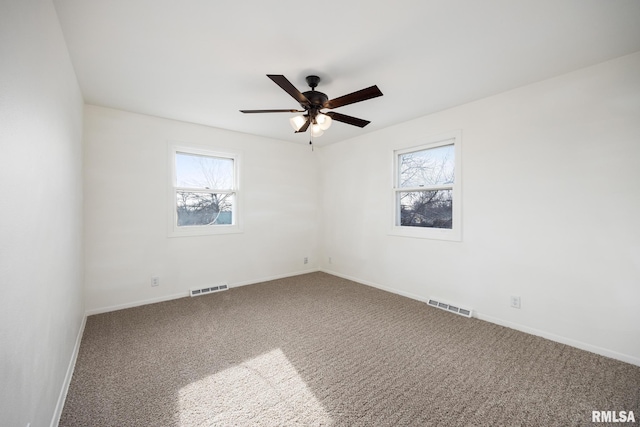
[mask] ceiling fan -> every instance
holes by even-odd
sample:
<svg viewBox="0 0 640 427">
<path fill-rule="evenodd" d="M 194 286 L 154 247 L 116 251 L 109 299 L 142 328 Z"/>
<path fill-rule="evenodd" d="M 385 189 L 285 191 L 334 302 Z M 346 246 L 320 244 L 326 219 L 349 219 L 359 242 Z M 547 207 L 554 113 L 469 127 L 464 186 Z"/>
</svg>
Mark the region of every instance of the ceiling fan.
<svg viewBox="0 0 640 427">
<path fill-rule="evenodd" d="M 371 122 L 369 121 L 331 111 L 322 113 L 321 109 L 333 109 L 377 97 L 383 95 L 376 85 L 336 98 L 330 100 L 326 94 L 315 90 L 321 78 L 312 74 L 305 79 L 312 90 L 302 93 L 283 75 L 268 75 L 267 76 L 297 101 L 303 109 L 239 110 L 243 113 L 273 113 L 284 112 L 305 114 L 291 118 L 290 122 L 296 133 L 306 132 L 311 126 L 311 135 L 318 138 L 331 124 L 332 120 L 334 120 L 363 128 Z"/>
</svg>

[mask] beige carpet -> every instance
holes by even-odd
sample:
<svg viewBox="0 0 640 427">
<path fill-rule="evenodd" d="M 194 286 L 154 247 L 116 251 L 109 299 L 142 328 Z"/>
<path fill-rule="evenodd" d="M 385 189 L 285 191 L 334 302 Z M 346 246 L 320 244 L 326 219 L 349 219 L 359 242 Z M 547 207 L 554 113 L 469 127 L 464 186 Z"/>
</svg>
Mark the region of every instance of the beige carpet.
<svg viewBox="0 0 640 427">
<path fill-rule="evenodd" d="M 422 303 L 323 273 L 315 273 L 248 286 L 199 297 L 181 299 L 89 317 L 59 426 L 291 426 L 295 425 L 390 426 L 590 426 L 593 410 L 632 411 L 640 419 L 640 368 L 503 327 L 438 310 Z"/>
</svg>

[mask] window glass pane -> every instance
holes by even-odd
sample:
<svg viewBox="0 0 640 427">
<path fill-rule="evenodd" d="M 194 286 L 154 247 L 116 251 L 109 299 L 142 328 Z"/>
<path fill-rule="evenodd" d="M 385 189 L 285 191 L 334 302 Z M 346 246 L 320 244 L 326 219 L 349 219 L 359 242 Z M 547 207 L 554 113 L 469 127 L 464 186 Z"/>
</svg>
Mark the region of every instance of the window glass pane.
<svg viewBox="0 0 640 427">
<path fill-rule="evenodd" d="M 233 215 L 234 193 L 222 193 L 185 192 L 179 191 L 177 194 L 177 226 L 197 226 L 210 225 L 233 224 Z"/>
<path fill-rule="evenodd" d="M 233 189 L 233 159 L 191 154 L 176 152 L 176 186 L 180 187 L 210 189 Z"/>
<path fill-rule="evenodd" d="M 400 204 L 400 226 L 406 226 L 452 229 L 452 190 L 439 190 L 437 191 L 426 191 L 404 192 L 399 192 Z"/>
<path fill-rule="evenodd" d="M 429 149 L 412 152 L 399 155 L 399 187 L 416 187 L 434 185 L 440 185 L 453 184 L 455 176 L 454 144 Z"/>
</svg>

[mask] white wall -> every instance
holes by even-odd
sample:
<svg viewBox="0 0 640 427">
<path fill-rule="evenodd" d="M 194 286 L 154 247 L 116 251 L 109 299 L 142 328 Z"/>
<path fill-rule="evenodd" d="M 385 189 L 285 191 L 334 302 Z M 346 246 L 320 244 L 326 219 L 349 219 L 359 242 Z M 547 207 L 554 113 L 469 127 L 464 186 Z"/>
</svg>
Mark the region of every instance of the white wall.
<svg viewBox="0 0 640 427">
<path fill-rule="evenodd" d="M 85 241 L 87 310 L 92 313 L 188 295 L 188 288 L 226 282 L 231 286 L 240 285 L 317 269 L 318 233 L 317 192 L 319 177 L 315 155 L 306 144 L 299 145 L 187 123 L 92 106 L 85 106 Z M 168 197 L 169 175 L 168 145 L 171 141 L 218 151 L 240 152 L 243 233 L 190 237 L 168 237 Z M 160 287 L 151 287 L 150 280 L 152 275 L 160 276 Z M 303 257 L 309 257 L 309 264 L 303 264 Z"/>
<path fill-rule="evenodd" d="M 473 307 L 481 318 L 535 333 L 640 365 L 640 167 L 640 53 L 635 54 L 310 152 L 308 147 L 195 125 L 90 106 L 85 107 L 85 171 L 82 175 L 82 99 L 53 6 L 46 0 L 2 2 L 0 10 L 0 239 L 0 425 L 48 425 L 61 409 L 59 400 L 83 320 L 82 187 L 85 182 L 86 307 L 94 312 L 179 296 L 192 286 L 225 281 L 234 286 L 321 268 L 335 273 L 420 299 L 438 296 Z M 392 149 L 420 144 L 422 137 L 456 129 L 463 130 L 463 242 L 457 243 L 388 236 Z M 235 235 L 167 238 L 167 144 L 169 140 L 243 152 L 244 233 Z M 510 294 L 522 296 L 522 310 L 508 308 Z M 161 286 L 151 288 L 150 275 L 160 275 Z"/>
<path fill-rule="evenodd" d="M 420 299 L 435 296 L 474 308 L 483 319 L 510 326 L 640 365 L 640 53 L 635 54 L 425 117 L 321 149 L 322 191 L 322 269 Z M 462 129 L 463 239 L 462 243 L 389 236 L 393 149 L 421 144 L 422 137 Z M 522 309 L 509 308 L 510 295 L 522 297 Z"/>
<path fill-rule="evenodd" d="M 32 427 L 49 425 L 62 406 L 58 401 L 67 379 L 67 373 L 84 316 L 82 281 L 82 194 L 81 150 L 83 102 L 54 8 L 49 0 L 23 0 L 0 2 L 0 310 L 0 425 L 23 427 L 30 423 Z"/>
</svg>

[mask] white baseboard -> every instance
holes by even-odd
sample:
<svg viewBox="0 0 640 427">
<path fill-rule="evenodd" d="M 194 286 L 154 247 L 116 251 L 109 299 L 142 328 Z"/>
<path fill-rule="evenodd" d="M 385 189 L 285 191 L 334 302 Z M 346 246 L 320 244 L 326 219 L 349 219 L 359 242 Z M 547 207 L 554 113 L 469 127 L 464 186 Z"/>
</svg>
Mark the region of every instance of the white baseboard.
<svg viewBox="0 0 640 427">
<path fill-rule="evenodd" d="M 392 293 L 410 298 L 416 300 L 427 303 L 428 299 L 424 297 L 414 294 L 402 291 L 389 287 L 383 286 L 379 284 L 372 282 L 360 279 L 347 275 L 330 270 L 326 269 L 320 269 L 320 271 L 349 280 L 372 287 Z"/>
<path fill-rule="evenodd" d="M 610 350 L 569 338 L 504 320 L 480 313 L 474 310 L 473 314 L 475 318 L 523 332 L 583 350 L 621 361 L 638 366 L 640 366 L 640 358 Z M 320 271 L 340 277 L 362 284 L 403 296 L 426 303 L 428 298 L 405 292 L 371 282 L 363 280 L 326 269 L 321 268 Z"/>
<path fill-rule="evenodd" d="M 504 320 L 480 313 L 474 312 L 478 319 L 503 326 L 533 335 L 583 350 L 621 361 L 638 366 L 640 366 L 640 358 L 628 355 L 576 340 L 551 333 Z"/>
<path fill-rule="evenodd" d="M 254 279 L 246 281 L 241 282 L 237 282 L 229 285 L 231 288 L 236 287 L 249 285 L 275 280 L 307 274 L 320 271 L 318 268 L 313 268 L 309 269 L 296 272 L 279 275 L 276 275 L 258 279 Z"/>
<path fill-rule="evenodd" d="M 132 302 L 110 306 L 103 307 L 92 309 L 86 311 L 86 316 L 105 313 L 130 308 L 167 301 L 180 298 L 189 297 L 189 290 L 185 290 L 183 293 L 179 293 L 145 300 L 140 300 Z M 295 276 L 320 271 L 316 268 L 311 268 L 311 269 L 279 275 L 265 277 L 257 279 L 253 279 L 241 282 L 229 283 L 229 288 L 231 288 L 248 285 Z"/>
<path fill-rule="evenodd" d="M 141 306 L 155 303 L 167 301 L 180 298 L 189 297 L 189 292 L 188 290 L 182 293 L 164 296 L 145 300 L 140 300 L 128 303 L 121 304 L 110 306 L 103 307 L 92 309 L 86 311 L 86 316 L 105 313 L 119 310 Z"/>
<path fill-rule="evenodd" d="M 61 417 L 65 402 L 77 359 L 86 323 L 87 317 L 86 315 L 82 318 L 82 322 L 77 335 L 76 340 L 63 383 L 61 391 L 59 395 L 54 414 L 49 427 L 57 427 Z"/>
</svg>

